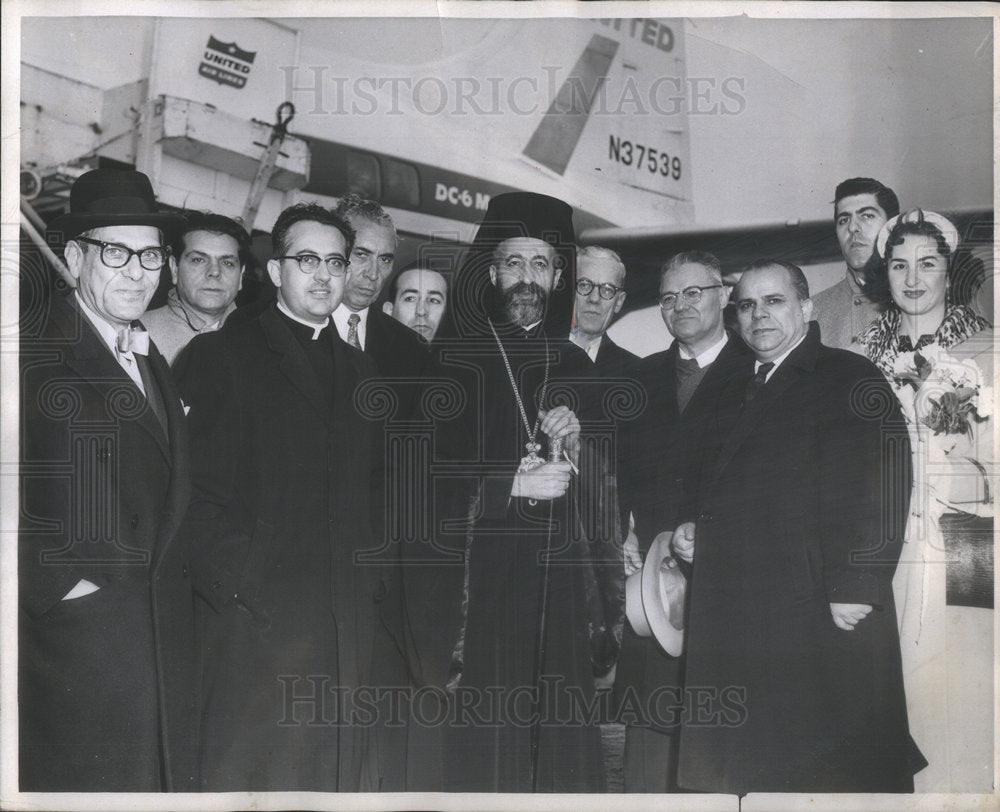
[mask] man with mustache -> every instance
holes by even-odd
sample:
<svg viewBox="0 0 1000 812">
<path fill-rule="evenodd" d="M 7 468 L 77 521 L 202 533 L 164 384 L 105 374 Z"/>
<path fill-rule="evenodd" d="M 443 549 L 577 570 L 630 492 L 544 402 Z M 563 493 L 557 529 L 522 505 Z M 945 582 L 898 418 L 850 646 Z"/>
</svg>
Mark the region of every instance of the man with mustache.
<svg viewBox="0 0 1000 812">
<path fill-rule="evenodd" d="M 855 339 L 878 314 L 877 307 L 878 292 L 885 289 L 884 271 L 879 268 L 880 259 L 875 251 L 875 239 L 884 222 L 899 214 L 899 203 L 894 191 L 875 179 L 858 177 L 846 180 L 838 185 L 835 192 L 835 226 L 837 237 L 847 268 L 844 279 L 812 298 L 823 344 L 865 355 L 865 348 Z"/>
<path fill-rule="evenodd" d="M 277 289 L 277 302 L 259 314 L 194 339 L 174 368 L 188 411 L 195 469 L 192 500 L 184 528 L 197 552 L 193 569 L 202 638 L 202 789 L 214 791 L 294 790 L 311 791 L 358 791 L 379 789 L 371 718 L 358 717 L 359 691 L 373 686 L 372 664 L 382 641 L 378 602 L 387 594 L 380 567 L 359 563 L 358 553 L 375 548 L 382 501 L 378 498 L 381 426 L 359 414 L 353 396 L 361 380 L 377 375 L 371 358 L 340 339 L 330 317 L 341 298 L 354 232 L 339 215 L 315 204 L 298 204 L 283 211 L 272 229 L 273 253 L 266 268 Z"/>
<path fill-rule="evenodd" d="M 355 194 L 349 194 L 342 199 L 336 210 L 354 229 L 356 237 L 344 283 L 343 299 L 333 313 L 334 324 L 344 341 L 373 357 L 380 375 L 394 378 L 418 376 L 427 360 L 426 345 L 411 331 L 387 314 L 373 307 L 393 269 L 397 242 L 396 230 L 392 219 L 376 201 L 366 200 Z M 404 396 L 410 392 L 400 389 Z"/>
<path fill-rule="evenodd" d="M 456 283 L 452 314 L 456 334 L 438 336 L 427 382 L 449 398 L 438 398 L 430 488 L 435 497 L 430 537 L 406 549 L 424 563 L 404 567 L 407 619 L 415 643 L 409 659 L 419 685 L 437 687 L 448 718 L 438 745 L 443 769 L 436 785 L 406 787 L 480 792 L 595 791 L 601 789 L 600 732 L 595 719 L 583 716 L 581 702 L 593 706 L 595 675 L 608 672 L 618 643 L 604 618 L 602 584 L 581 530 L 581 483 L 605 482 L 580 434 L 580 423 L 570 406 L 578 402 L 580 350 L 565 340 L 569 312 L 552 312 L 553 290 L 572 282 L 574 254 L 571 208 L 561 200 L 529 193 L 510 193 L 493 198 Z M 621 573 L 621 557 L 607 567 Z"/>
</svg>

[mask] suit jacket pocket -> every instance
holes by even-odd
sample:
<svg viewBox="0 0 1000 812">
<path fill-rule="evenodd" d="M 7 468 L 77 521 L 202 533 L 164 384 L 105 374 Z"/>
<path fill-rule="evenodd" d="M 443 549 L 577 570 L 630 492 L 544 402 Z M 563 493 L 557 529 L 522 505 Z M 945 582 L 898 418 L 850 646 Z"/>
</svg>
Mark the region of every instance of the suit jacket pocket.
<svg viewBox="0 0 1000 812">
<path fill-rule="evenodd" d="M 61 600 L 52 605 L 42 616 L 42 618 L 60 617 L 65 614 L 69 614 L 92 611 L 96 607 L 100 607 L 107 603 L 111 585 L 105 585 L 93 591 L 75 598 Z"/>
</svg>

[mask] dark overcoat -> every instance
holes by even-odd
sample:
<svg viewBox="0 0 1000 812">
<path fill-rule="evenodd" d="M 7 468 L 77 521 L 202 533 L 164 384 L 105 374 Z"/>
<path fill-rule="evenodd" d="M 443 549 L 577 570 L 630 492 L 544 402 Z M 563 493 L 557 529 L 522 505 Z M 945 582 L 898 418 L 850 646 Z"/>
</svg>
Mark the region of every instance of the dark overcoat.
<svg viewBox="0 0 1000 812">
<path fill-rule="evenodd" d="M 594 561 L 601 556 L 600 543 L 581 530 L 581 510 L 599 516 L 611 512 L 606 474 L 593 470 L 600 463 L 584 445 L 577 482 L 590 478 L 595 484 L 591 506 L 583 508 L 577 494 L 535 503 L 509 494 L 528 438 L 496 339 L 491 335 L 437 343 L 427 383 L 438 394 L 423 399 L 436 415 L 428 491 L 435 498 L 431 538 L 407 547 L 407 554 L 423 561 L 404 567 L 406 609 L 414 645 L 408 656 L 420 684 L 443 689 L 452 705 L 445 725 L 444 788 L 454 791 L 531 791 L 531 718 L 538 718 L 538 791 L 596 791 L 602 787 L 599 720 L 594 694 L 594 652 L 607 650 L 594 639 L 604 637 L 605 599 Z M 543 406 L 578 402 L 574 393 L 580 377 L 579 349 L 564 340 L 548 339 L 537 329 L 528 334 L 512 325 L 497 325 L 530 425 L 534 425 L 548 365 L 549 382 Z M 530 696 L 540 681 L 549 688 L 539 713 Z M 538 673 L 539 644 L 544 652 Z M 545 605 L 545 629 L 539 623 Z"/>
<path fill-rule="evenodd" d="M 162 399 L 167 423 L 165 430 L 144 397 L 72 299 L 57 295 L 22 313 L 19 556 L 19 658 L 20 790 L 25 791 L 127 791 L 190 790 L 196 787 L 193 601 L 186 538 L 176 532 L 187 505 L 190 484 L 183 411 L 164 359 L 151 344 L 148 365 Z M 61 600 L 82 578 L 100 587 L 95 593 L 67 601 Z"/>
<path fill-rule="evenodd" d="M 685 504 L 696 491 L 701 451 L 707 440 L 707 423 L 728 381 L 744 366 L 749 352 L 742 340 L 731 336 L 700 382 L 682 414 L 678 408 L 676 366 L 680 348 L 675 341 L 667 350 L 642 358 L 636 376 L 645 397 L 644 407 L 636 418 L 623 424 L 618 480 L 623 514 L 633 513 L 640 552 L 644 559 L 656 534 L 674 528 Z M 632 722 L 666 731 L 675 730 L 680 719 L 679 706 L 682 659 L 667 654 L 652 637 L 639 637 L 626 623 L 615 684 L 616 701 Z"/>
<path fill-rule="evenodd" d="M 375 549 L 379 426 L 365 417 L 354 402 L 358 383 L 376 374 L 369 358 L 340 340 L 331 324 L 318 340 L 331 342 L 334 391 L 323 391 L 306 354 L 287 321 L 273 305 L 256 317 L 194 339 L 176 372 L 188 412 L 193 452 L 193 494 L 185 525 L 196 548 L 195 569 L 199 600 L 203 662 L 203 779 L 205 789 L 351 791 L 378 789 L 372 737 L 374 699 L 358 693 L 371 687 L 370 663 L 380 630 L 376 605 L 385 595 L 381 568 L 361 561 L 358 554 Z"/>
<path fill-rule="evenodd" d="M 374 306 L 369 308 L 364 354 L 372 359 L 382 385 L 382 394 L 392 393 L 392 404 L 387 403 L 387 431 L 405 446 L 410 441 L 404 437 L 409 420 L 419 416 L 419 397 L 430 354 L 429 346 L 419 334 Z M 418 725 L 411 720 L 405 727 L 388 726 L 380 729 L 379 746 L 381 789 L 385 791 L 418 791 L 438 789 L 436 756 L 433 745 L 438 729 Z M 403 687 L 412 684 L 403 654 L 391 647 L 380 647 L 373 667 L 380 683 Z M 406 634 L 399 590 L 390 588 L 387 600 L 382 606 L 382 614 L 395 637 L 400 638 Z M 417 480 L 403 475 L 395 478 L 402 493 L 388 513 L 405 510 L 418 490 Z M 398 544 L 385 549 L 387 567 L 395 583 L 401 580 L 397 567 L 393 567 L 391 554 L 398 551 Z M 381 712 L 387 719 L 400 712 L 383 702 Z M 413 740 L 408 748 L 407 737 Z M 387 515 L 389 526 L 394 523 Z"/>
<path fill-rule="evenodd" d="M 370 307 L 366 328 L 365 353 L 373 358 L 379 374 L 384 377 L 420 377 L 429 360 L 429 346 L 420 335 L 397 320 L 374 307 Z"/>
<path fill-rule="evenodd" d="M 909 497 L 910 455 L 906 429 L 894 396 L 875 366 L 855 354 L 821 346 L 815 324 L 803 342 L 792 351 L 753 400 L 740 410 L 746 384 L 753 372 L 752 359 L 724 390 L 709 437 L 720 437 L 719 447 L 707 457 L 700 484 L 684 680 L 689 700 L 681 730 L 679 783 L 684 788 L 731 793 L 759 791 L 836 792 L 912 791 L 911 757 L 891 581 L 900 550 Z M 831 618 L 830 602 L 869 604 L 875 609 L 852 632 L 838 629 Z"/>
<path fill-rule="evenodd" d="M 640 361 L 639 357 L 615 343 L 606 333 L 602 338 L 594 363 L 599 375 L 606 377 L 619 378 L 632 378 L 636 374 Z"/>
</svg>

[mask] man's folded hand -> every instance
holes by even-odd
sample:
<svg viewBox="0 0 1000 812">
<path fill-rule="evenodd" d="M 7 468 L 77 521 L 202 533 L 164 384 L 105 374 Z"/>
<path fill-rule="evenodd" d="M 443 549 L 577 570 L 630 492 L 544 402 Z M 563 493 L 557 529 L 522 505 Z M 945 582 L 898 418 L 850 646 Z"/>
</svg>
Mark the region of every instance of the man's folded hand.
<svg viewBox="0 0 1000 812">
<path fill-rule="evenodd" d="M 864 619 L 872 610 L 872 605 L 860 604 L 836 603 L 832 602 L 830 604 L 831 613 L 834 622 L 837 627 L 843 630 L 850 631 L 854 629 L 857 623 Z"/>
<path fill-rule="evenodd" d="M 561 461 L 544 463 L 529 471 L 520 471 L 515 476 L 511 493 L 511 497 L 524 497 L 537 500 L 550 500 L 561 497 L 569 487 L 571 466 L 569 462 Z"/>
</svg>

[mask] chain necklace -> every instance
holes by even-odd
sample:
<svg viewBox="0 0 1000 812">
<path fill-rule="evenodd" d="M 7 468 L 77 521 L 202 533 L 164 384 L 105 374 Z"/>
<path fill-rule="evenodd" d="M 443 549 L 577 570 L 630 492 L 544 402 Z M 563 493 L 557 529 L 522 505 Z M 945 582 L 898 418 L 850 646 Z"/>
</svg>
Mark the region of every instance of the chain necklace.
<svg viewBox="0 0 1000 812">
<path fill-rule="evenodd" d="M 549 350 L 547 336 L 545 340 L 545 372 L 539 400 L 539 413 L 536 417 L 534 428 L 530 426 L 518 386 L 502 342 L 491 320 L 487 320 L 498 346 L 529 441 L 526 445 L 528 455 L 521 459 L 518 471 L 529 471 L 544 463 L 543 459 L 537 455 L 542 447 L 536 440 L 541 418 L 540 411 L 545 399 L 549 378 Z"/>
</svg>

